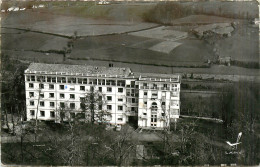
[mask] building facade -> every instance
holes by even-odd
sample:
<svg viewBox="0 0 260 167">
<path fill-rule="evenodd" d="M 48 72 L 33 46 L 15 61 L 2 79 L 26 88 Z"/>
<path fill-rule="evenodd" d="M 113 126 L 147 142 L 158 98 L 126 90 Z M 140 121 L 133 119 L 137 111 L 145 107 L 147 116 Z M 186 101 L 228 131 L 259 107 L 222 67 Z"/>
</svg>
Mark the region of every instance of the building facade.
<svg viewBox="0 0 260 167">
<path fill-rule="evenodd" d="M 180 110 L 180 75 L 159 75 L 143 73 L 134 73 L 128 68 L 104 67 L 97 67 L 82 65 L 49 64 L 37 63 L 32 63 L 25 72 L 25 86 L 26 94 L 27 120 L 35 119 L 44 120 L 60 121 L 60 113 L 63 108 L 68 108 L 74 115 L 82 112 L 89 113 L 82 106 L 82 101 L 91 89 L 98 93 L 102 103 L 96 108 L 95 114 L 102 111 L 107 113 L 104 120 L 108 123 L 114 125 L 124 124 L 132 118 L 138 119 L 138 126 L 142 128 L 162 128 L 169 127 L 171 120 L 179 118 Z M 98 115 L 95 115 L 95 120 L 98 121 Z M 90 116 L 87 113 L 86 117 Z"/>
</svg>

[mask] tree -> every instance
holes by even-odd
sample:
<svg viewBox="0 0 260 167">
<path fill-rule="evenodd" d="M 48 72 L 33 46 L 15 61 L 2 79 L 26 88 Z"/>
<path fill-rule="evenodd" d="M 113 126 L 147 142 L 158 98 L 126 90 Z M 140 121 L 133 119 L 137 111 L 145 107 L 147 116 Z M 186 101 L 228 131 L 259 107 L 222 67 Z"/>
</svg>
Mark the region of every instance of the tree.
<svg viewBox="0 0 260 167">
<path fill-rule="evenodd" d="M 5 124 L 7 125 L 8 131 L 14 134 L 15 134 L 15 129 L 16 123 L 21 117 L 26 118 L 26 113 L 24 112 L 25 106 L 25 102 L 24 79 L 23 72 L 26 68 L 25 64 L 19 62 L 14 60 L 10 59 L 8 55 L 2 55 L 1 72 L 1 100 L 2 98 L 1 104 L 1 108 L 3 112 L 5 120 Z M 9 126 L 8 114 L 11 114 L 12 130 Z"/>
<path fill-rule="evenodd" d="M 122 128 L 118 135 L 117 135 L 109 146 L 106 146 L 106 148 L 110 153 L 109 155 L 111 156 L 116 166 L 117 164 L 118 166 L 125 165 L 130 165 L 131 159 L 131 154 L 132 156 L 135 152 L 136 145 L 138 144 L 138 140 L 135 138 L 133 136 L 134 131 L 130 129 L 132 128 L 126 125 L 122 127 Z"/>
<path fill-rule="evenodd" d="M 260 145 L 260 143 L 257 139 L 257 123 L 260 119 L 259 117 L 260 113 L 259 107 L 260 109 L 259 102 L 259 87 L 253 83 L 247 82 L 238 82 L 231 87 L 227 89 L 223 92 L 221 96 L 222 100 L 222 110 L 223 128 L 226 133 L 225 137 L 230 139 L 236 140 L 237 135 L 240 131 L 243 133 L 241 149 L 245 151 L 245 157 L 240 157 L 240 161 L 244 161 L 241 163 L 248 165 L 255 165 L 257 162 L 257 154 L 259 154 L 259 150 L 255 149 Z"/>
<path fill-rule="evenodd" d="M 110 114 L 104 110 L 103 111 L 103 106 L 105 103 L 105 97 L 102 93 L 101 91 L 96 90 L 94 86 L 91 86 L 89 91 L 86 93 L 84 98 L 82 98 L 81 103 L 81 104 L 83 111 L 84 112 L 88 115 L 86 116 L 90 116 L 90 120 L 92 124 L 99 118 L 103 119 L 99 121 L 103 121 L 103 120 L 105 116 L 109 116 Z"/>
<path fill-rule="evenodd" d="M 54 132 L 50 134 L 47 134 L 50 143 L 49 148 L 51 154 L 55 157 L 61 160 L 64 166 L 65 165 L 73 166 L 78 165 L 82 165 L 83 163 L 83 156 L 82 152 L 84 151 L 82 146 L 84 145 L 82 137 L 83 138 L 81 129 L 82 123 L 81 121 L 80 123 L 80 119 L 75 112 L 75 110 L 71 109 L 65 104 L 65 106 L 60 109 L 58 116 L 62 117 L 61 118 L 57 118 L 62 120 L 62 126 L 66 126 L 66 131 L 62 130 L 58 134 Z M 62 112 L 62 114 L 59 113 Z"/>
</svg>

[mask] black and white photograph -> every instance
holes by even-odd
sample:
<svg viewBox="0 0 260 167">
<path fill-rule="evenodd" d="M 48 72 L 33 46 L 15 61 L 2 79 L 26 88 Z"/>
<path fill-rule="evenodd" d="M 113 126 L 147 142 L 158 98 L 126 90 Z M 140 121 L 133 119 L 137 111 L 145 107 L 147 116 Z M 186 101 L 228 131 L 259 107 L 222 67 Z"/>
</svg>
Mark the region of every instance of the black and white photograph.
<svg viewBox="0 0 260 167">
<path fill-rule="evenodd" d="M 2 0 L 1 5 L 1 144 L 1 166 L 138 166 L 260 166 L 260 103 L 259 12 L 260 0 L 254 0 L 152 0 L 21 0 Z"/>
</svg>

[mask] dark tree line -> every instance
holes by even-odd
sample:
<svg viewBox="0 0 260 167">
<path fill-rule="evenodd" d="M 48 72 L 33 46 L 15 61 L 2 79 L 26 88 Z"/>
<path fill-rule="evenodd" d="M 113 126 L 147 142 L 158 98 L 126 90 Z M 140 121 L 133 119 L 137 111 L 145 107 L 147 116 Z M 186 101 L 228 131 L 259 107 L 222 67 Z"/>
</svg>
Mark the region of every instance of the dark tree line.
<svg viewBox="0 0 260 167">
<path fill-rule="evenodd" d="M 24 71 L 28 65 L 20 63 L 19 61 L 10 59 L 8 55 L 2 55 L 1 58 L 2 59 L 1 66 L 1 102 L 2 118 L 3 122 L 7 127 L 9 132 L 14 133 L 15 133 L 14 126 L 18 120 L 25 119 L 26 119 L 25 106 L 25 96 L 24 75 Z M 6 122 L 10 122 L 11 121 L 13 125 L 11 130 L 8 123 Z M 11 120 L 8 120 L 8 115 L 11 115 Z"/>
</svg>

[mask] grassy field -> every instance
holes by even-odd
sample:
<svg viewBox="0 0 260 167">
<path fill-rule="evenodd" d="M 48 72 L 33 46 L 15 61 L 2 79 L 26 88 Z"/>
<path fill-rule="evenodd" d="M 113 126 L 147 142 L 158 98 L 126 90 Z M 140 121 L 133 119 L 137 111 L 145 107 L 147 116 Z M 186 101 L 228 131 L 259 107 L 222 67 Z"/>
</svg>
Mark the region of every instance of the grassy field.
<svg viewBox="0 0 260 167">
<path fill-rule="evenodd" d="M 253 62 L 260 63 L 259 60 L 259 33 L 258 28 L 251 27 L 250 25 L 246 24 L 241 24 L 232 35 L 231 37 L 216 41 L 216 44 L 219 51 L 221 57 L 224 57 L 231 56 L 231 59 L 234 60 L 246 62 Z"/>
<path fill-rule="evenodd" d="M 174 25 L 181 25 L 204 24 L 221 23 L 230 23 L 236 20 L 236 19 L 222 17 L 206 15 L 189 15 L 189 16 L 173 20 L 172 23 Z"/>
<path fill-rule="evenodd" d="M 1 46 L 3 50 L 42 50 L 46 51 L 49 50 L 62 50 L 64 46 L 65 48 L 67 45 L 67 43 L 69 39 L 55 36 L 51 35 L 49 35 L 27 31 L 23 31 L 19 30 L 2 28 L 1 31 L 2 31 L 2 35 L 1 39 L 2 43 L 2 46 Z"/>
<path fill-rule="evenodd" d="M 142 22 L 141 15 L 147 10 L 152 9 L 155 4 L 151 3 L 143 3 L 129 4 L 123 3 L 107 5 L 96 5 L 92 3 L 81 4 L 73 3 L 49 4 L 46 9 L 35 9 L 26 11 L 5 13 L 2 16 L 2 49 L 6 53 L 11 54 L 12 57 L 18 57 L 24 60 L 26 59 L 36 61 L 52 62 L 50 59 L 63 63 L 61 54 L 53 54 L 55 57 L 42 53 L 31 51 L 46 51 L 50 50 L 59 51 L 66 47 L 68 41 L 67 36 L 71 37 L 76 30 L 78 35 L 83 37 L 77 39 L 74 43 L 74 47 L 68 56 L 72 62 L 77 64 L 84 60 L 107 61 L 114 61 L 120 63 L 133 63 L 143 65 L 186 67 L 206 67 L 205 64 L 209 58 L 212 62 L 217 59 L 213 51 L 217 46 L 220 53 L 220 57 L 225 57 L 231 55 L 232 60 L 247 62 L 259 62 L 258 53 L 258 33 L 257 28 L 254 28 L 247 24 L 239 24 L 238 28 L 233 32 L 231 37 L 216 41 L 214 45 L 209 45 L 205 41 L 197 39 L 189 32 L 194 26 L 187 25 L 183 26 L 167 26 L 167 31 L 159 33 L 160 38 L 155 38 L 156 32 L 151 33 L 146 36 L 134 36 L 125 32 L 140 31 L 133 34 L 142 33 L 144 29 L 149 29 L 159 25 L 152 23 L 148 23 Z M 164 44 L 163 42 L 170 39 L 176 35 L 169 33 L 167 33 L 172 30 L 188 33 L 188 37 L 177 41 L 180 45 L 175 48 L 171 43 L 167 43 L 166 51 L 156 47 Z M 199 73 L 240 74 L 251 74 L 247 69 L 245 72 L 236 71 L 231 68 L 219 67 L 216 72 L 215 66 L 203 71 L 203 69 L 198 69 Z M 210 20 L 225 20 L 229 21 L 229 19 L 213 16 L 205 16 L 201 17 L 197 17 L 195 22 Z M 3 27 L 16 27 L 24 29 L 22 30 L 8 29 Z M 186 69 L 189 73 L 194 70 Z M 189 16 L 183 20 L 191 19 Z M 174 71 L 184 71 L 182 70 L 174 69 Z M 29 30 L 34 30 L 39 32 L 32 32 Z M 252 71 L 252 75 L 255 75 L 255 71 Z M 57 35 L 65 35 L 64 37 Z M 231 69 L 229 72 L 225 70 Z"/>
<path fill-rule="evenodd" d="M 44 12 L 40 10 L 36 11 L 29 10 L 29 11 L 16 12 L 12 12 L 7 14 L 3 14 L 2 23 L 2 27 L 7 27 L 18 28 L 22 29 L 48 33 L 61 35 L 69 37 L 73 35 L 76 30 L 79 37 L 80 36 L 90 36 L 112 34 L 117 34 L 129 32 L 136 31 L 149 28 L 156 26 L 157 25 L 153 23 L 149 23 L 130 21 L 126 20 L 122 21 L 118 20 L 98 19 L 86 17 L 77 17 L 72 14 L 70 16 L 64 15 L 52 14 L 47 11 Z"/>
<path fill-rule="evenodd" d="M 168 54 L 160 52 L 149 50 L 150 45 L 151 47 L 150 40 L 152 39 L 141 37 L 137 37 L 129 35 L 112 35 L 110 36 L 99 37 L 87 38 L 78 40 L 75 44 L 75 48 L 70 55 L 70 58 L 75 59 L 89 59 L 87 58 L 95 59 L 115 61 L 129 62 L 138 63 L 159 65 L 178 66 L 197 66 L 203 65 L 206 60 L 205 57 L 208 57 L 208 55 L 204 57 L 202 55 L 207 53 L 207 51 L 201 52 L 200 50 L 203 46 L 203 42 L 198 41 L 193 44 L 178 47 L 173 51 Z M 183 54 L 182 52 L 188 48 L 192 50 L 193 54 Z M 138 46 L 138 43 L 141 43 L 141 47 Z M 153 45 L 157 42 L 153 41 Z"/>
<path fill-rule="evenodd" d="M 207 14 L 221 16 L 226 17 L 243 18 L 247 19 L 248 18 L 257 18 L 258 16 L 258 11 L 257 2 L 255 1 L 244 1 L 240 2 L 222 1 L 211 1 L 205 2 L 201 1 L 203 2 L 194 2 L 196 3 L 190 2 L 183 2 L 182 5 L 186 6 L 184 7 L 189 7 L 198 12 L 198 13 L 202 13 Z"/>
</svg>

